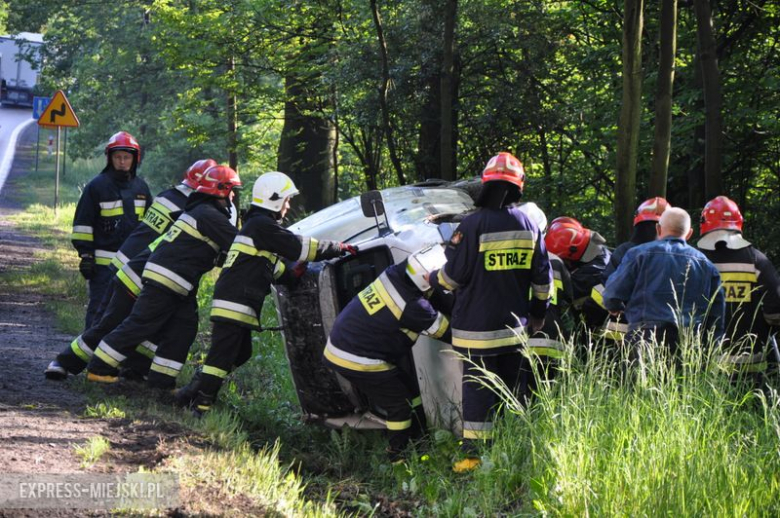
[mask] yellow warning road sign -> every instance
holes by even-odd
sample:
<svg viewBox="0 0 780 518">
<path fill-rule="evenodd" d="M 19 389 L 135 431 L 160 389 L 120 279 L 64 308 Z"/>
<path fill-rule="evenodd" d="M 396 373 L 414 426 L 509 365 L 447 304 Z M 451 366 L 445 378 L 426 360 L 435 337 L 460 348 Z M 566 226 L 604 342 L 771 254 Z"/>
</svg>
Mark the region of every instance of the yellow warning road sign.
<svg viewBox="0 0 780 518">
<path fill-rule="evenodd" d="M 78 127 L 80 123 L 74 111 L 62 90 L 60 90 L 55 93 L 50 102 L 38 120 L 38 125 L 43 126 Z"/>
</svg>

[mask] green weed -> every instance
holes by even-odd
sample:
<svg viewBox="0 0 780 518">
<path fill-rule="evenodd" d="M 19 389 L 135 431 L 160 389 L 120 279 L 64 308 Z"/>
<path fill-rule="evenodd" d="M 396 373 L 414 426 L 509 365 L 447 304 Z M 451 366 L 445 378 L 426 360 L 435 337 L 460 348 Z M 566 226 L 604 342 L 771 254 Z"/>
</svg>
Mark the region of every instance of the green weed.
<svg viewBox="0 0 780 518">
<path fill-rule="evenodd" d="M 99 436 L 93 436 L 82 445 L 74 445 L 74 453 L 81 459 L 81 467 L 85 469 L 90 467 L 100 460 L 100 458 L 110 450 L 110 442 L 105 437 Z"/>
</svg>

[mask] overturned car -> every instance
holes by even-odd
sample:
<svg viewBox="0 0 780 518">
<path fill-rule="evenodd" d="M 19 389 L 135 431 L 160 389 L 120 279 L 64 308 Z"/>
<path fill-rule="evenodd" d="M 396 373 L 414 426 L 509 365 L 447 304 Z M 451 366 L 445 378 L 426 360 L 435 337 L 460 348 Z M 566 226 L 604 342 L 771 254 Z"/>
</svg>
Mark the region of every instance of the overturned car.
<svg viewBox="0 0 780 518">
<path fill-rule="evenodd" d="M 289 227 L 294 232 L 311 237 L 348 242 L 359 246 L 358 255 L 311 264 L 301 282 L 295 288 L 277 287 L 274 292 L 279 321 L 282 327 L 286 352 L 300 405 L 306 419 L 337 428 L 345 426 L 364 429 L 385 429 L 384 410 L 371 405 L 365 397 L 345 379 L 328 369 L 322 362 L 323 351 L 335 318 L 352 298 L 378 277 L 389 265 L 399 263 L 412 253 L 430 244 L 448 242 L 462 216 L 474 209 L 474 197 L 480 188 L 478 182 L 435 182 L 368 192 L 359 197 L 349 199 L 322 210 Z M 397 367 L 416 373 L 429 424 L 460 432 L 461 366 L 450 345 L 421 334 L 405 365 Z"/>
</svg>

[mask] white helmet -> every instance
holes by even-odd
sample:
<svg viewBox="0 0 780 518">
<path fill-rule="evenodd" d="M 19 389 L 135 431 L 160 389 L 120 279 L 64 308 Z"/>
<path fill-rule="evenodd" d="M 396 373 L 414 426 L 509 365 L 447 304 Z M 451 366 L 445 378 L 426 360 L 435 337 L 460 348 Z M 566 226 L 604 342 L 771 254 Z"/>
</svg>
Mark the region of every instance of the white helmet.
<svg viewBox="0 0 780 518">
<path fill-rule="evenodd" d="M 283 173 L 279 172 L 268 172 L 257 178 L 253 186 L 252 195 L 252 205 L 258 206 L 276 212 L 281 211 L 286 198 L 299 194 L 298 190 L 290 177 Z"/>
<path fill-rule="evenodd" d="M 535 223 L 541 232 L 545 232 L 547 225 L 547 218 L 543 211 L 533 202 L 525 202 L 517 208 L 526 215 L 529 219 Z"/>
<path fill-rule="evenodd" d="M 425 280 L 424 276 L 435 270 L 440 269 L 447 261 L 444 251 L 444 247 L 438 243 L 422 249 L 410 255 L 407 260 L 406 273 L 418 288 L 424 292 L 430 289 L 430 284 Z"/>
</svg>

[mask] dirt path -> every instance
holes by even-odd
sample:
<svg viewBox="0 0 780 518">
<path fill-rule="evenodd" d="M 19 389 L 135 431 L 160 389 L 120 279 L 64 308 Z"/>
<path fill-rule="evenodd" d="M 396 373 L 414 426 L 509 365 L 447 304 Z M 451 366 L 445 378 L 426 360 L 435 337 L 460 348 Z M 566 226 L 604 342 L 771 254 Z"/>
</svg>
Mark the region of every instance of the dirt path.
<svg viewBox="0 0 780 518">
<path fill-rule="evenodd" d="M 187 434 L 176 425 L 120 419 L 88 419 L 83 416 L 87 403 L 85 397 L 71 388 L 71 383 L 46 380 L 43 375 L 45 367 L 73 338 L 60 333 L 54 326 L 54 317 L 46 311 L 44 297 L 31 291 L 13 290 L 9 292 L 0 287 L 0 414 L 0 474 L 55 474 L 97 472 L 136 472 L 140 467 L 153 468 L 188 440 Z M 5 191 L 0 198 L 0 274 L 27 269 L 41 259 L 35 254 L 42 251 L 37 240 L 20 233 L 8 219 L 17 209 Z M 88 469 L 81 467 L 81 459 L 74 453 L 74 447 L 97 435 L 107 438 L 111 445 L 110 454 Z M 0 516 L 100 516 L 101 513 L 68 510 L 34 511 L 26 512 L 0 509 Z M 6 189 L 13 189 L 13 180 L 30 167 L 22 158 L 14 161 Z M 20 138 L 19 146 L 30 146 L 35 136 L 34 130 L 28 129 Z M 185 509 L 170 510 L 174 514 L 187 514 Z"/>
</svg>

